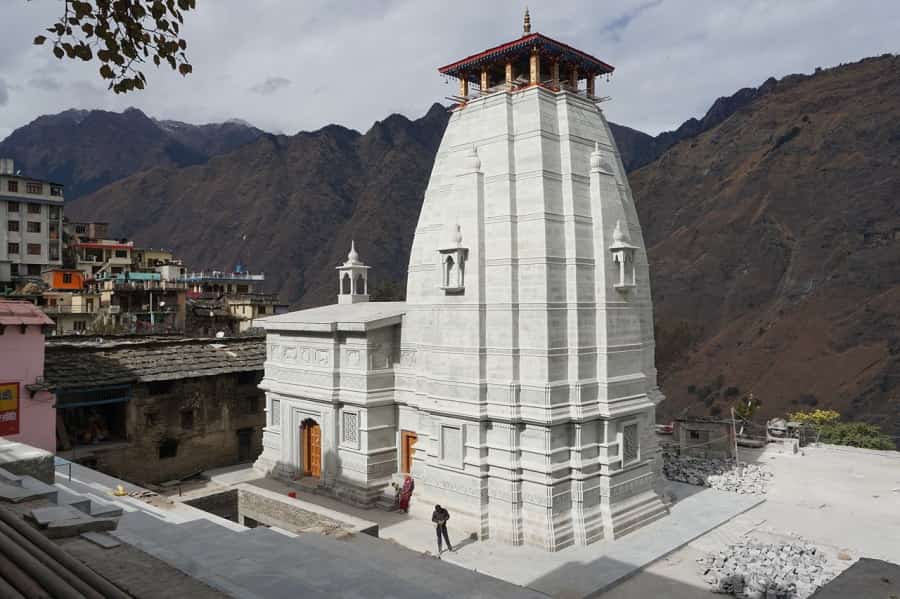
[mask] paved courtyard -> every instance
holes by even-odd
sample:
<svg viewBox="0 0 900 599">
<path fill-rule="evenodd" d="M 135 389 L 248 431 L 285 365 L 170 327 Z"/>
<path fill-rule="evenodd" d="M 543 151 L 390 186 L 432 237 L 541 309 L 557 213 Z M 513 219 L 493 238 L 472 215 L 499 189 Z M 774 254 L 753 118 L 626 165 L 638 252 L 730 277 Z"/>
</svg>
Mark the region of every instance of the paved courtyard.
<svg viewBox="0 0 900 599">
<path fill-rule="evenodd" d="M 666 554 L 763 501 L 762 496 L 738 495 L 671 482 L 666 489 L 677 497 L 671 515 L 616 541 L 603 541 L 587 547 L 573 547 L 553 554 L 531 547 L 515 547 L 489 541 L 479 541 L 474 538 L 475 525 L 451 517 L 450 530 L 456 551 L 444 553 L 440 558 L 458 566 L 489 575 L 552 597 L 582 597 L 610 587 Z M 365 510 L 351 507 L 326 497 L 303 492 L 301 484 L 256 478 L 252 470 L 231 469 L 212 473 L 211 485 L 228 486 L 247 484 L 286 494 L 292 490 L 298 490 L 298 500 L 304 504 L 313 503 L 321 507 L 378 523 L 380 537 L 424 554 L 436 554 L 434 530 L 430 520 L 431 505 L 414 502 L 409 514 L 391 513 L 376 509 Z"/>
<path fill-rule="evenodd" d="M 775 475 L 765 502 L 700 537 L 652 564 L 603 595 L 603 599 L 620 599 L 655 596 L 676 599 L 693 599 L 699 596 L 713 597 L 697 572 L 696 558 L 748 537 L 768 542 L 789 541 L 795 533 L 824 550 L 830 565 L 839 573 L 861 557 L 870 557 L 900 564 L 900 474 L 900 452 L 882 452 L 836 447 L 803 448 L 804 455 L 794 456 L 776 453 L 772 448 L 747 454 L 756 461 L 767 465 Z M 838 553 L 844 551 L 851 560 L 839 560 Z"/>
<path fill-rule="evenodd" d="M 469 538 L 475 527 L 451 517 L 450 530 L 457 551 L 441 556 L 449 563 L 501 579 L 547 596 L 563 598 L 593 596 L 616 599 L 655 596 L 679 599 L 711 596 L 697 570 L 696 558 L 747 538 L 768 542 L 787 541 L 798 535 L 822 549 L 836 574 L 864 556 L 900 564 L 900 458 L 900 452 L 879 452 L 832 447 L 805 448 L 802 455 L 790 455 L 771 449 L 742 453 L 744 459 L 764 465 L 775 474 L 766 496 L 741 495 L 670 482 L 667 489 L 677 497 L 671 515 L 617 541 L 603 541 L 587 547 L 576 547 L 552 554 L 528 547 L 515 547 Z M 215 471 L 205 489 L 187 492 L 182 499 L 239 485 L 252 485 L 278 494 L 298 491 L 298 507 L 311 506 L 379 524 L 380 538 L 402 545 L 429 558 L 435 551 L 430 505 L 414 502 L 410 514 L 354 508 L 324 496 L 312 494 L 300 484 L 259 478 L 251 468 L 241 467 Z M 198 512 L 173 499 L 175 503 L 157 507 L 126 498 L 148 510 L 163 510 L 170 521 L 196 520 Z M 97 490 L 108 488 L 112 480 L 96 480 Z M 838 559 L 839 552 L 850 556 L 851 560 Z"/>
</svg>

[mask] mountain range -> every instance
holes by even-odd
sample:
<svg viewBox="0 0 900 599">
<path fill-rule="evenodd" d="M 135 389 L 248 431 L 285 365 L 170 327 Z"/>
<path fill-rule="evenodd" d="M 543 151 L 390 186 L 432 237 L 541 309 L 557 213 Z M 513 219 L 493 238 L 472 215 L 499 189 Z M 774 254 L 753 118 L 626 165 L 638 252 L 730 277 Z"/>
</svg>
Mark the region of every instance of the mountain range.
<svg viewBox="0 0 900 599">
<path fill-rule="evenodd" d="M 752 391 L 768 417 L 796 408 L 833 407 L 848 415 L 900 431 L 900 209 L 900 59 L 888 55 L 803 75 L 792 75 L 718 99 L 701 119 L 690 119 L 673 131 L 651 136 L 624 126 L 611 125 L 630 179 L 648 246 L 653 284 L 660 382 L 668 400 L 660 406 L 663 419 L 687 413 L 720 414 Z M 334 266 L 344 259 L 352 238 L 373 272 L 373 286 L 401 294 L 412 236 L 435 152 L 448 119 L 446 108 L 436 104 L 418 120 L 394 114 L 362 133 L 335 125 L 294 135 L 272 135 L 236 122 L 199 126 L 153 119 L 132 108 L 120 114 L 100 111 L 70 111 L 40 118 L 14 132 L 0 144 L 0 156 L 12 156 L 24 172 L 65 182 L 69 217 L 110 221 L 114 235 L 133 238 L 138 244 L 173 248 L 192 268 L 229 268 L 239 262 L 266 273 L 274 289 L 297 308 L 334 301 Z"/>
</svg>

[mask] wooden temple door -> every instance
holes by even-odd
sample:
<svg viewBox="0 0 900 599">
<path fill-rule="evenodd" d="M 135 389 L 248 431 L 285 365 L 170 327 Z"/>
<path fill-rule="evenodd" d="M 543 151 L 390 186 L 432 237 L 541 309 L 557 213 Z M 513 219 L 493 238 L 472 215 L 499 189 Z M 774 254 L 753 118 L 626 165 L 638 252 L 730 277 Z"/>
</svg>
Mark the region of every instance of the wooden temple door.
<svg viewBox="0 0 900 599">
<path fill-rule="evenodd" d="M 414 451 L 414 447 L 417 441 L 417 437 L 416 433 L 406 431 L 402 432 L 401 446 L 402 456 L 401 454 L 402 465 L 401 463 L 403 473 L 411 473 Z"/>
<path fill-rule="evenodd" d="M 311 420 L 303 423 L 301 427 L 301 438 L 303 465 L 303 472 L 304 476 L 321 477 L 321 431 L 318 424 Z"/>
<path fill-rule="evenodd" d="M 310 476 L 317 478 L 321 476 L 321 439 L 320 428 L 317 423 L 310 427 L 309 436 L 310 441 L 309 445 L 310 465 Z"/>
</svg>

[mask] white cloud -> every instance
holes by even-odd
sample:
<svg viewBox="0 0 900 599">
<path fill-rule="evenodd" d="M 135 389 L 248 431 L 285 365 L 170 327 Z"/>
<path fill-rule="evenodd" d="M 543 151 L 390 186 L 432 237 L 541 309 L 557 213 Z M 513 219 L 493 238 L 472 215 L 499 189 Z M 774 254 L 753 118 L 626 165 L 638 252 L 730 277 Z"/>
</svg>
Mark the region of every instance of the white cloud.
<svg viewBox="0 0 900 599">
<path fill-rule="evenodd" d="M 59 2 L 26 2 L 4 11 L 4 35 L 0 37 L 0 70 L 8 87 L 49 75 L 68 92 L 55 94 L 26 84 L 0 112 L 0 137 L 40 115 L 73 107 L 120 110 L 133 105 L 156 117 L 203 123 L 240 117 L 265 129 L 292 133 L 337 123 L 363 131 L 394 111 L 416 118 L 453 91 L 436 72 L 436 67 L 520 35 L 523 3 L 462 0 L 451 2 L 391 1 L 259 0 L 253 3 L 253 19 L 245 18 L 246 0 L 218 0 L 200 3 L 197 11 L 186 15 L 184 29 L 194 73 L 185 78 L 166 68 L 147 67 L 148 90 L 119 97 L 105 90 L 95 64 L 55 60 L 46 46 L 32 46 L 31 38 L 58 18 Z M 787 2 L 772 0 L 617 0 L 530 1 L 533 29 L 587 51 L 617 66 L 612 80 L 599 88 L 613 100 L 603 105 L 610 120 L 652 133 L 673 128 L 691 116 L 701 116 L 715 99 L 747 86 L 757 86 L 770 76 L 777 77 L 898 50 L 896 31 L 900 31 L 900 3 L 871 0 L 794 0 Z"/>
<path fill-rule="evenodd" d="M 249 91 L 262 95 L 270 95 L 290 85 L 291 81 L 283 77 L 269 77 L 258 84 L 251 87 Z"/>
</svg>

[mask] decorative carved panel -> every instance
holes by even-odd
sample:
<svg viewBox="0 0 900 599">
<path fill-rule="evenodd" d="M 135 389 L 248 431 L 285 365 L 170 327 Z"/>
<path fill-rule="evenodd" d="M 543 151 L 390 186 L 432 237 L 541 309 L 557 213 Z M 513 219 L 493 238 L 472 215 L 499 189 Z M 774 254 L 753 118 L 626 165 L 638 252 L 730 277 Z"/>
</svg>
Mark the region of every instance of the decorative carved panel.
<svg viewBox="0 0 900 599">
<path fill-rule="evenodd" d="M 350 412 L 343 412 L 342 431 L 343 431 L 342 442 L 346 444 L 356 446 L 358 443 L 358 414 Z"/>
</svg>

